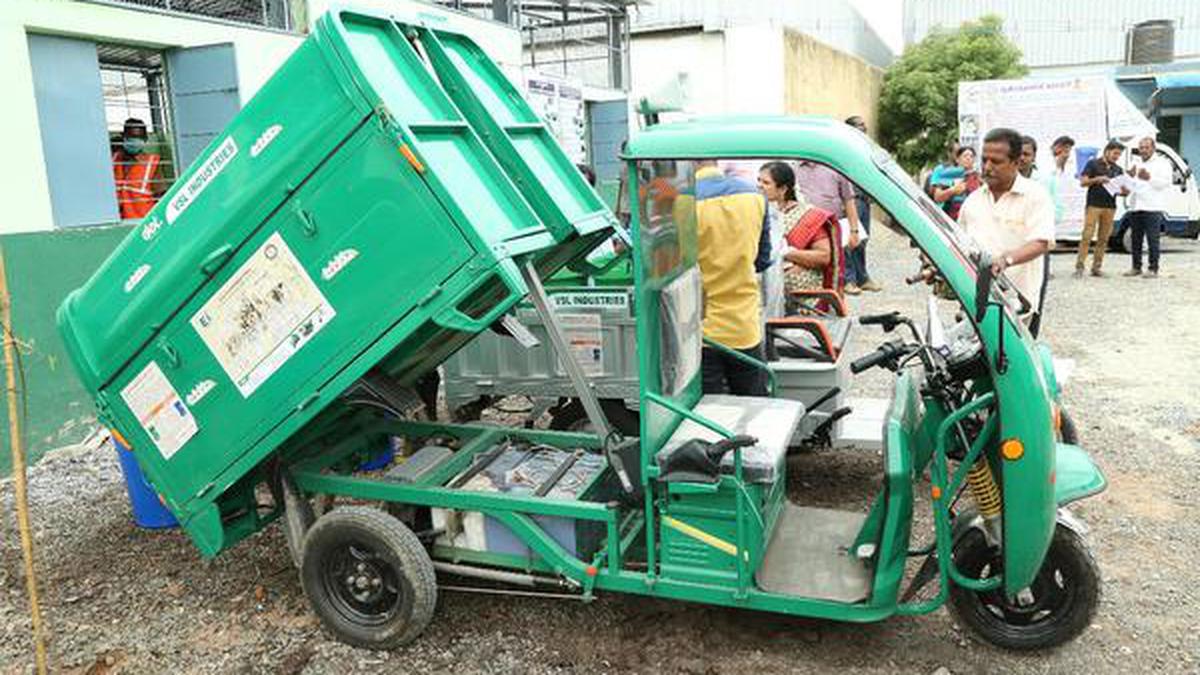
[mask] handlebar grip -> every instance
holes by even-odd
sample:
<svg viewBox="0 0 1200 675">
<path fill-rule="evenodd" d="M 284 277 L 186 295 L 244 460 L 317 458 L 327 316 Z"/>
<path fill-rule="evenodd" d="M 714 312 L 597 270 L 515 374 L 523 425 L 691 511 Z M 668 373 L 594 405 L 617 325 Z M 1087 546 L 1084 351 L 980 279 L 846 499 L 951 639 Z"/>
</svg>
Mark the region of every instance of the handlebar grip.
<svg viewBox="0 0 1200 675">
<path fill-rule="evenodd" d="M 867 315 L 860 317 L 859 322 L 862 325 L 876 325 L 893 323 L 898 322 L 901 316 L 898 310 L 886 313 Z"/>
<path fill-rule="evenodd" d="M 851 363 L 850 369 L 853 374 L 857 374 L 876 366 L 885 361 L 893 355 L 894 351 L 889 345 L 883 345 L 875 351 L 857 359 Z"/>
<path fill-rule="evenodd" d="M 715 461 L 719 461 L 725 454 L 735 449 L 754 446 L 758 443 L 758 439 L 752 436 L 741 434 L 713 443 L 707 450 L 707 454 Z"/>
</svg>

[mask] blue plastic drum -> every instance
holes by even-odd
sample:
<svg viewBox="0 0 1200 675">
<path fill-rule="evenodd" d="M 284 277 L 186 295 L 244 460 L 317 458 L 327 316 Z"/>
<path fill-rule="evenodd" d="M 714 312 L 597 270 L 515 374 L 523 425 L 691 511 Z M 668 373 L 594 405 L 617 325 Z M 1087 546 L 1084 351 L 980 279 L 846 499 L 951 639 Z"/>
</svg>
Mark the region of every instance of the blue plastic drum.
<svg viewBox="0 0 1200 675">
<path fill-rule="evenodd" d="M 178 521 L 160 500 L 157 494 L 146 480 L 131 450 L 114 435 L 112 439 L 124 477 L 134 520 L 139 527 L 150 529 L 160 529 L 178 527 Z"/>
</svg>

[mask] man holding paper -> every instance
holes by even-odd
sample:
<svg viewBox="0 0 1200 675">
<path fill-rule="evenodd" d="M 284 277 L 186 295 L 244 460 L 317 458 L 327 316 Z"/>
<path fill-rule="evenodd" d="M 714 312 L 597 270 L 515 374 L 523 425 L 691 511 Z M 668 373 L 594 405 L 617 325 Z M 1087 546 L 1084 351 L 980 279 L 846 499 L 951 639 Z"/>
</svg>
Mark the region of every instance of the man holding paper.
<svg viewBox="0 0 1200 675">
<path fill-rule="evenodd" d="M 1132 197 L 1129 202 L 1129 210 L 1125 217 L 1129 218 L 1132 235 L 1132 267 L 1125 276 L 1142 276 L 1142 241 L 1144 236 L 1149 241 L 1149 268 L 1145 276 L 1152 279 L 1158 276 L 1160 252 L 1159 240 L 1164 220 L 1173 169 L 1168 159 L 1157 153 L 1154 139 L 1146 137 L 1139 142 L 1137 157 L 1128 170 L 1128 180 L 1133 181 Z"/>
<path fill-rule="evenodd" d="M 1109 238 L 1112 232 L 1116 205 L 1115 196 L 1128 194 L 1127 189 L 1115 182 L 1124 175 L 1117 162 L 1125 147 L 1119 142 L 1113 139 L 1105 147 L 1101 155 L 1089 161 L 1081 173 L 1080 186 L 1087 188 L 1085 216 L 1083 230 L 1080 238 L 1074 278 L 1082 278 L 1087 260 L 1088 251 L 1093 235 L 1097 235 L 1090 275 L 1097 277 L 1105 276 L 1101 269 Z"/>
</svg>

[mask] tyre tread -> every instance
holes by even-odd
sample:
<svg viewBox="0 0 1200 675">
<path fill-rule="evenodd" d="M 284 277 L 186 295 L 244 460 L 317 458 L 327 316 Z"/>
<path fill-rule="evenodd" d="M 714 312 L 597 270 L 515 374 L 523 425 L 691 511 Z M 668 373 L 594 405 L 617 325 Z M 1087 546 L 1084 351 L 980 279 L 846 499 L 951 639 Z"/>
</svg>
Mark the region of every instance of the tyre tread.
<svg viewBox="0 0 1200 675">
<path fill-rule="evenodd" d="M 431 622 L 437 604 L 437 580 L 432 562 L 422 543 L 410 529 L 394 517 L 376 508 L 361 506 L 342 506 L 319 518 L 309 529 L 304 542 L 304 566 L 301 571 L 302 585 L 315 613 L 320 617 L 323 624 L 340 640 L 356 646 L 377 649 L 391 649 L 402 646 L 416 639 Z M 407 617 L 397 617 L 403 624 L 397 632 L 396 625 L 370 628 L 347 626 L 345 621 L 328 615 L 318 601 L 314 599 L 314 591 L 321 587 L 312 577 L 320 572 L 310 568 L 315 563 L 308 559 L 314 540 L 319 542 L 330 531 L 342 527 L 358 527 L 378 537 L 401 562 L 401 574 L 408 580 L 412 595 L 411 611 Z"/>
<path fill-rule="evenodd" d="M 1089 600 L 1072 608 L 1070 617 L 1063 623 L 1050 630 L 1032 634 L 1023 634 L 1015 631 L 1001 632 L 992 630 L 978 621 L 974 612 L 970 611 L 972 603 L 977 602 L 975 592 L 958 586 L 951 586 L 948 603 L 953 614 L 958 620 L 987 642 L 1002 648 L 1017 651 L 1031 651 L 1056 647 L 1077 637 L 1091 624 L 1101 602 L 1100 572 L 1093 555 L 1080 535 L 1068 527 L 1057 524 L 1050 547 L 1059 546 L 1063 548 L 1062 554 L 1075 559 L 1083 571 L 1081 581 L 1086 584 L 1077 589 L 1077 593 L 1089 596 Z M 973 530 L 963 535 L 968 537 Z"/>
</svg>

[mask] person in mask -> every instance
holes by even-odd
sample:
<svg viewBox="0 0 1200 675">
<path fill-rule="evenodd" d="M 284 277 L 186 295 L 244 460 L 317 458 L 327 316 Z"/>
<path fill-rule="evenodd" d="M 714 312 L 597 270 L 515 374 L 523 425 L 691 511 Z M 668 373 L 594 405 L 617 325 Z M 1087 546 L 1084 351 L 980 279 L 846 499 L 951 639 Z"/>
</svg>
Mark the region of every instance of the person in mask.
<svg viewBox="0 0 1200 675">
<path fill-rule="evenodd" d="M 123 220 L 140 219 L 146 216 L 156 204 L 157 200 L 155 189 L 157 185 L 156 175 L 159 169 L 160 156 L 147 150 L 147 129 L 145 123 L 137 118 L 129 118 L 124 123 L 120 147 L 115 150 L 112 157 L 115 185 L 120 216 Z"/>
</svg>

